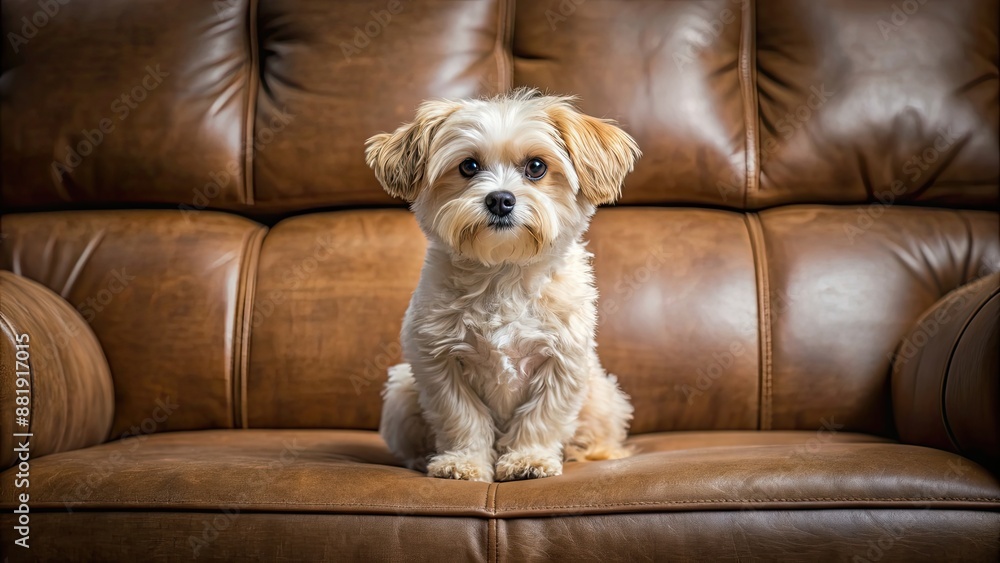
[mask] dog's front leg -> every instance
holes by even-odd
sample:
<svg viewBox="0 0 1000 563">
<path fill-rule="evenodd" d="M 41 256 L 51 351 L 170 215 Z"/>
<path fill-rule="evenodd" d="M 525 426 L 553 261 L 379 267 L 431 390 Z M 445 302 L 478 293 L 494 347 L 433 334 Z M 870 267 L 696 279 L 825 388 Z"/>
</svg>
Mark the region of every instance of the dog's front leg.
<svg viewBox="0 0 1000 563">
<path fill-rule="evenodd" d="M 459 361 L 449 358 L 428 360 L 415 369 L 415 375 L 420 381 L 420 403 L 428 423 L 434 432 L 437 453 L 431 457 L 427 466 L 427 474 L 433 477 L 493 482 L 495 454 L 493 448 L 495 437 L 493 420 L 486 406 L 464 378 Z"/>
<path fill-rule="evenodd" d="M 510 421 L 506 432 L 497 442 L 500 456 L 496 464 L 496 481 L 505 481 L 553 476 L 562 474 L 563 446 L 573 435 L 585 396 L 585 385 L 587 370 L 585 363 L 565 356 L 549 357 L 536 371 L 530 385 L 530 399 L 518 408 Z M 581 352 L 577 357 L 587 358 L 586 352 Z"/>
</svg>

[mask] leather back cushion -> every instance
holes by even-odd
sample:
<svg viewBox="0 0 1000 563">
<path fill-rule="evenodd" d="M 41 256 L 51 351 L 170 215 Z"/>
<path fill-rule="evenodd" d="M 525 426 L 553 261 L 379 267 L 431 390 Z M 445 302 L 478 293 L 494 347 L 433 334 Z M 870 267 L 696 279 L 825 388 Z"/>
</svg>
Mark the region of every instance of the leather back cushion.
<svg viewBox="0 0 1000 563">
<path fill-rule="evenodd" d="M 503 50 L 508 6 L 496 0 L 471 2 L 458 0 L 364 2 L 355 1 L 331 3 L 325 0 L 267 0 L 261 2 L 258 20 L 260 82 L 257 95 L 256 124 L 258 141 L 254 167 L 256 207 L 267 209 L 299 209 L 329 205 L 394 203 L 378 184 L 364 161 L 364 141 L 380 131 L 390 131 L 411 119 L 420 100 L 435 97 L 466 97 L 499 92 L 510 82 L 509 55 Z"/>
<path fill-rule="evenodd" d="M 388 367 L 400 361 L 399 332 L 403 314 L 418 278 L 424 251 L 424 237 L 409 213 L 399 210 L 385 210 L 312 214 L 283 221 L 273 228 L 263 244 L 252 315 L 251 353 L 247 382 L 247 427 L 293 427 L 377 428 L 381 408 L 380 392 Z"/>
<path fill-rule="evenodd" d="M 712 0 L 704 2 L 625 2 L 590 0 L 586 2 L 554 1 L 518 1 L 514 37 L 515 84 L 536 86 L 550 91 L 579 95 L 582 110 L 597 116 L 617 119 L 636 139 L 644 154 L 634 173 L 627 178 L 623 203 L 682 202 L 742 207 L 742 191 L 746 181 L 746 120 L 751 108 L 743 103 L 752 86 L 744 75 L 749 72 L 748 59 L 741 60 L 742 36 L 752 29 L 752 18 L 731 0 Z M 730 191 L 718 189 L 720 180 L 732 185 Z"/>
<path fill-rule="evenodd" d="M 598 212 L 589 233 L 600 293 L 598 351 L 607 369 L 618 376 L 637 407 L 632 432 L 714 429 L 817 429 L 823 426 L 891 435 L 888 383 L 890 354 L 917 317 L 948 291 L 987 273 L 1000 271 L 1000 237 L 996 212 L 901 208 L 854 207 L 792 206 L 751 214 L 680 208 L 609 209 Z M 89 321 L 107 357 L 115 387 L 116 409 L 113 433 L 237 427 L 377 428 L 386 369 L 401 360 L 398 342 L 402 317 L 419 276 L 425 241 L 412 216 L 404 210 L 361 210 L 304 215 L 283 221 L 268 231 L 256 223 L 224 214 L 163 211 L 43 213 L 5 216 L 0 266 L 36 280 L 60 293 Z M 177 405 L 163 421 L 153 415 L 167 400 Z"/>
<path fill-rule="evenodd" d="M 4 242 L 0 247 L 0 267 L 37 281 L 55 291 L 76 308 L 92 328 L 107 359 L 114 385 L 115 409 L 111 438 L 164 431 L 235 427 L 240 415 L 241 377 L 245 370 L 246 348 L 243 337 L 248 288 L 265 229 L 256 223 L 231 215 L 207 212 L 186 214 L 176 211 L 120 211 L 116 212 L 72 212 L 7 215 L 3 217 Z M 65 344 L 73 335 L 55 335 L 54 341 Z"/>
<path fill-rule="evenodd" d="M 600 293 L 599 353 L 607 369 L 617 375 L 637 406 L 633 432 L 709 429 L 818 429 L 829 423 L 837 428 L 891 434 L 888 394 L 889 355 L 916 318 L 943 294 L 984 273 L 1000 270 L 1000 237 L 995 213 L 885 208 L 873 222 L 855 223 L 869 208 L 800 206 L 747 215 L 722 211 L 683 209 L 614 209 L 599 211 L 589 233 Z M 398 339 L 401 321 L 423 261 L 424 240 L 410 214 L 399 209 L 312 214 L 284 221 L 272 229 L 263 245 L 257 282 L 247 384 L 247 426 L 377 428 L 386 368 L 401 360 Z"/>
<path fill-rule="evenodd" d="M 996 206 L 1000 179 L 1000 140 L 997 69 L 1000 14 L 997 1 L 959 0 L 945 2 L 881 0 L 782 0 L 756 3 L 756 39 L 760 180 L 748 192 L 752 207 L 794 202 L 918 201 L 943 206 Z"/>
<path fill-rule="evenodd" d="M 130 202 L 237 208 L 246 202 L 250 187 L 245 172 L 252 62 L 245 35 L 250 2 L 243 0 L 178 3 L 172 0 L 87 2 L 47 1 L 49 16 L 39 2 L 3 1 L 3 31 L 27 40 L 3 50 L 3 79 L 0 83 L 4 121 L 2 132 L 2 196 L 9 208 L 82 203 Z"/>
<path fill-rule="evenodd" d="M 304 0 L 235 0 L 178 4 L 165 1 L 55 2 L 59 12 L 48 17 L 37 2 L 2 1 L 4 38 L 24 37 L 2 53 L 2 195 L 10 210 L 69 204 L 148 203 L 266 213 L 358 204 L 390 204 L 363 162 L 363 140 L 407 121 L 423 98 L 485 95 L 523 84 L 580 97 L 585 112 L 620 120 L 646 152 L 625 190 L 624 203 L 704 204 L 732 209 L 761 209 L 785 203 L 923 202 L 952 208 L 996 206 L 1000 176 L 997 67 L 998 3 L 994 0 L 901 3 L 897 0 L 697 0 L 620 2 L 608 0 L 440 0 L 412 3 Z"/>
</svg>

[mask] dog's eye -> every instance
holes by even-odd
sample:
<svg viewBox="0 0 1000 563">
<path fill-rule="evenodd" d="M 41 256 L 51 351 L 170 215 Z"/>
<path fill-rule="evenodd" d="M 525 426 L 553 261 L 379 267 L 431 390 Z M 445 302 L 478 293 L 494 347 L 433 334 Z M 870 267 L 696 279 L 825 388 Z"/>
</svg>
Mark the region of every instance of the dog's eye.
<svg viewBox="0 0 1000 563">
<path fill-rule="evenodd" d="M 471 158 L 466 158 L 459 166 L 459 171 L 462 176 L 466 178 L 470 178 L 479 172 L 480 168 L 479 164 L 476 160 Z"/>
<path fill-rule="evenodd" d="M 530 159 L 525 166 L 524 173 L 527 178 L 531 180 L 537 180 L 543 177 L 547 171 L 547 167 L 544 162 L 537 158 Z"/>
</svg>

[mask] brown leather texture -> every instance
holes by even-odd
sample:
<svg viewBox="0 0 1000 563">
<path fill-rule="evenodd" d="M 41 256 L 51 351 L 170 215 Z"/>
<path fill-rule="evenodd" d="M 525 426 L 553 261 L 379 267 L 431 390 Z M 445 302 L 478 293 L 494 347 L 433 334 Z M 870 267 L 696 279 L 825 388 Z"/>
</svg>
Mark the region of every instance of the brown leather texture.
<svg viewBox="0 0 1000 563">
<path fill-rule="evenodd" d="M 495 560 L 505 562 L 575 560 L 613 561 L 737 561 L 772 560 L 805 562 L 814 561 L 873 561 L 899 563 L 918 561 L 995 561 L 1000 555 L 1000 544 L 996 532 L 1000 524 L 997 513 L 922 509 L 837 511 L 821 510 L 661 513 L 630 515 L 626 517 L 610 515 L 573 518 L 532 518 L 500 520 L 497 527 L 496 552 L 504 554 Z M 608 537 L 617 532 L 622 541 L 609 542 Z"/>
<path fill-rule="evenodd" d="M 960 208 L 994 208 L 1000 201 L 1000 112 L 997 108 L 998 8 L 994 0 L 900 3 L 896 0 L 834 0 L 622 2 L 606 0 L 517 0 L 342 2 L 334 10 L 320 0 L 227 0 L 178 9 L 163 0 L 155 4 L 54 2 L 56 13 L 48 17 L 37 2 L 4 1 L 3 30 L 11 45 L 2 55 L 2 196 L 12 211 L 73 204 L 156 203 L 189 209 L 224 209 L 256 214 L 309 210 L 317 207 L 390 204 L 363 162 L 363 140 L 411 119 L 417 104 L 425 98 L 486 95 L 522 85 L 578 96 L 585 112 L 620 120 L 646 153 L 626 182 L 625 204 L 691 204 L 754 210 L 789 203 L 917 203 Z"/>
<path fill-rule="evenodd" d="M 387 368 L 401 361 L 400 326 L 423 261 L 425 240 L 412 216 L 402 209 L 310 214 L 281 222 L 270 231 L 261 249 L 251 321 L 251 341 L 246 393 L 246 426 L 260 428 L 377 428 L 381 409 L 381 391 Z"/>
<path fill-rule="evenodd" d="M 426 98 L 478 96 L 506 90 L 510 82 L 509 26 L 510 2 L 495 0 L 469 2 L 457 0 L 362 2 L 342 2 L 334 10 L 326 0 L 261 0 L 256 22 L 260 79 L 256 110 L 255 207 L 286 210 L 346 204 L 392 204 L 392 199 L 382 190 L 364 161 L 364 141 L 375 133 L 392 130 L 412 118 L 417 105 Z"/>
<path fill-rule="evenodd" d="M 848 430 L 893 436 L 889 383 L 890 357 L 905 332 L 924 311 L 947 292 L 1000 267 L 1000 235 L 994 214 L 987 212 L 889 208 L 871 220 L 869 207 L 790 206 L 750 215 L 717 210 L 636 208 L 601 209 L 588 232 L 600 296 L 598 346 L 604 366 L 618 377 L 637 408 L 631 432 L 721 429 L 816 429 L 832 423 Z M 380 392 L 388 367 L 400 361 L 399 330 L 409 297 L 418 280 L 425 242 L 413 218 L 404 210 L 361 210 L 307 215 L 279 222 L 264 239 L 255 286 L 244 426 L 262 428 L 377 428 L 381 405 Z M 900 291 L 886 293 L 887 282 Z"/>
<path fill-rule="evenodd" d="M 7 271 L 0 270 L 0 409 L 3 417 L 1 427 L 5 430 L 0 437 L 0 469 L 18 465 L 24 456 L 39 456 L 83 448 L 102 443 L 110 430 L 115 406 L 111 374 L 99 343 L 83 318 L 62 298 L 41 284 Z"/>
<path fill-rule="evenodd" d="M 965 0 L 943 2 L 883 0 L 779 0 L 753 3 L 756 11 L 756 96 L 758 101 L 760 174 L 758 189 L 748 191 L 749 206 L 767 206 L 786 203 L 883 201 L 928 203 L 940 206 L 996 206 L 1000 174 L 997 69 L 998 2 Z"/>
<path fill-rule="evenodd" d="M 309 560 L 324 558 L 348 561 L 440 561 L 445 555 L 449 560 L 498 562 L 587 560 L 628 562 L 640 560 L 729 561 L 764 559 L 771 554 L 786 554 L 785 561 L 876 561 L 892 563 L 953 560 L 956 553 L 966 561 L 994 561 L 1000 558 L 1000 544 L 995 535 L 1000 519 L 994 512 L 915 509 L 675 512 L 557 518 L 482 519 L 354 514 L 284 514 L 224 511 L 202 512 L 100 512 L 80 514 L 40 513 L 33 520 L 33 533 L 51 540 L 32 547 L 30 555 L 14 551 L 9 561 L 133 561 L 151 559 L 158 561 Z M 9 544 L 13 514 L 0 513 L 0 540 Z"/>
<path fill-rule="evenodd" d="M 553 92 L 578 95 L 584 112 L 618 120 L 637 141 L 644 155 L 626 181 L 622 203 L 693 203 L 742 208 L 749 159 L 747 121 L 752 116 L 749 47 L 751 43 L 753 12 L 730 0 L 713 0 L 702 2 L 638 2 L 542 0 L 517 2 L 513 41 L 514 84 L 537 87 Z"/>
<path fill-rule="evenodd" d="M 50 287 L 79 311 L 97 336 L 114 379 L 115 413 L 111 434 L 113 438 L 171 430 L 237 427 L 246 353 L 244 338 L 248 292 L 252 292 L 252 272 L 266 228 L 243 218 L 211 212 L 149 211 L 138 210 L 18 214 L 3 216 L 4 243 L 0 247 L 0 267 Z"/>
<path fill-rule="evenodd" d="M 892 432 L 889 380 L 891 354 L 918 317 L 942 296 L 966 283 L 1000 268 L 1000 230 L 995 213 L 930 209 L 879 208 L 877 215 L 868 207 L 785 206 L 759 214 L 762 275 L 762 298 L 766 300 L 765 357 L 761 374 L 762 382 L 761 429 L 819 428 L 825 420 L 834 420 L 852 430 L 888 435 Z"/>
<path fill-rule="evenodd" d="M 1000 509 L 1000 481 L 986 469 L 953 453 L 840 431 L 720 431 L 648 434 L 630 439 L 638 452 L 633 457 L 604 463 L 568 462 L 561 477 L 496 484 L 429 479 L 424 474 L 399 467 L 376 432 L 349 430 L 253 430 L 215 430 L 161 433 L 116 440 L 98 446 L 41 457 L 32 463 L 32 507 L 41 510 L 212 510 L 233 505 L 252 512 L 341 513 L 506 518 L 708 510 L 773 509 L 916 508 L 988 510 Z M 0 475 L 6 491 L 12 491 L 13 472 Z M 91 478 L 95 467 L 102 467 L 99 478 Z M 3 506 L 11 505 L 12 497 L 3 496 Z"/>
<path fill-rule="evenodd" d="M 759 322 L 754 250 L 744 215 L 714 210 L 640 208 L 600 210 L 588 232 L 600 298 L 598 304 L 598 352 L 605 368 L 616 376 L 636 407 L 630 432 L 712 429 L 757 429 L 760 385 Z"/>
<path fill-rule="evenodd" d="M 244 0 L 195 3 L 179 8 L 173 0 L 136 3 L 125 0 L 95 3 L 58 0 L 49 2 L 3 1 L 3 33 L 10 44 L 3 51 L 0 102 L 4 118 L 0 153 L 3 177 L 1 193 L 8 211 L 19 208 L 70 204 L 167 203 L 198 210 L 207 206 L 232 208 L 247 203 L 251 189 L 244 171 L 252 134 L 251 61 L 246 33 L 251 2 Z"/>
<path fill-rule="evenodd" d="M 52 540 L 31 547 L 30 552 L 11 552 L 10 563 L 43 561 L 74 562 L 97 561 L 131 563 L 137 561 L 177 562 L 208 561 L 409 561 L 434 563 L 446 558 L 453 561 L 496 561 L 487 557 L 487 521 L 473 518 L 429 518 L 417 516 L 392 516 L 357 514 L 310 514 L 237 512 L 234 508 L 222 507 L 209 512 L 163 511 L 140 512 L 40 513 L 32 519 L 32 534 Z M 0 540 L 10 545 L 14 514 L 0 513 Z"/>
<path fill-rule="evenodd" d="M 606 369 L 617 375 L 637 408 L 631 432 L 722 429 L 818 429 L 825 424 L 892 437 L 889 376 L 891 354 L 918 317 L 948 292 L 1000 266 L 1000 236 L 994 213 L 889 207 L 873 220 L 870 207 L 789 206 L 749 215 L 716 210 L 634 208 L 602 209 L 588 232 L 600 295 L 598 345 Z M 425 242 L 411 214 L 399 209 L 307 214 L 280 222 L 268 232 L 253 222 L 210 212 L 144 211 L 6 215 L 3 222 L 9 242 L 0 249 L 0 264 L 61 292 L 90 321 L 104 349 L 115 378 L 117 408 L 115 434 L 169 430 L 236 427 L 377 429 L 386 369 L 400 361 L 399 329 L 410 295 L 418 280 Z M 151 411 L 168 399 L 178 405 L 165 421 L 152 420 Z"/>
<path fill-rule="evenodd" d="M 894 356 L 892 378 L 893 410 L 900 437 L 904 441 L 957 452 L 996 469 L 1000 466 L 1000 364 L 1000 274 L 994 274 L 953 291 L 929 308 L 913 325 L 902 340 Z"/>
<path fill-rule="evenodd" d="M 999 549 L 988 533 L 999 524 L 1000 481 L 983 468 L 952 453 L 847 432 L 724 431 L 651 434 L 631 439 L 638 453 L 630 459 L 601 463 L 567 463 L 564 475 L 540 480 L 495 484 L 429 479 L 419 473 L 396 466 L 376 432 L 333 430 L 216 430 L 164 433 L 125 439 L 86 449 L 47 456 L 32 464 L 33 504 L 38 535 L 61 523 L 68 530 L 51 536 L 53 546 L 71 546 L 87 533 L 99 539 L 85 542 L 82 553 L 104 546 L 110 558 L 123 558 L 169 529 L 173 542 L 159 548 L 167 558 L 203 552 L 222 559 L 241 553 L 268 554 L 291 537 L 311 538 L 322 525 L 339 531 L 317 545 L 341 545 L 345 552 L 363 554 L 383 526 L 419 534 L 404 546 L 389 541 L 381 558 L 394 558 L 408 549 L 417 558 L 437 552 L 445 542 L 465 559 L 518 560 L 529 552 L 544 560 L 574 554 L 581 546 L 561 545 L 588 528 L 591 535 L 577 539 L 595 550 L 671 550 L 711 549 L 719 534 L 743 539 L 726 549 L 770 544 L 769 552 L 851 553 L 888 532 L 904 554 L 953 553 L 957 540 L 974 560 Z M 109 545 L 110 531 L 120 524 L 130 533 L 127 547 Z M 800 513 L 804 530 L 833 525 L 811 541 L 793 527 Z M 366 522 L 365 542 L 336 539 Z M 270 546 L 259 542 L 250 524 L 275 525 L 258 534 L 272 539 Z M 664 536 L 655 526 L 669 522 L 682 531 Z M 751 539 L 737 532 L 743 524 L 762 531 Z M 985 538 L 975 541 L 955 539 L 957 520 L 968 537 Z M 5 491 L 10 491 L 11 471 L 0 476 Z M 280 532 L 293 523 L 300 529 L 287 536 Z M 5 519 L 12 499 L 4 492 Z M 846 530 L 858 534 L 838 538 Z"/>
</svg>

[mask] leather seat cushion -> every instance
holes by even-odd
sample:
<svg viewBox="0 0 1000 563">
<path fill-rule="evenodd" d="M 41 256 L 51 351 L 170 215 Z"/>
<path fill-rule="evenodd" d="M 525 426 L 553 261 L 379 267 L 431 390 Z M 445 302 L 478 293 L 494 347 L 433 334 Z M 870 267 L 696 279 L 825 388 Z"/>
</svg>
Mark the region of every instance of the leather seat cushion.
<svg viewBox="0 0 1000 563">
<path fill-rule="evenodd" d="M 644 434 L 630 439 L 638 454 L 623 461 L 567 464 L 562 476 L 535 481 L 489 484 L 432 479 L 395 465 L 376 432 L 353 430 L 217 430 L 161 433 L 31 460 L 31 518 L 32 554 L 38 560 L 83 561 L 188 560 L 377 560 L 440 561 L 445 548 L 450 559 L 473 561 L 581 560 L 622 561 L 669 559 L 711 561 L 776 557 L 794 550 L 797 560 L 939 561 L 959 555 L 969 561 L 1000 559 L 1000 483 L 981 467 L 951 453 L 899 444 L 872 436 L 825 429 L 821 431 L 721 431 Z M 1 474 L 0 540 L 13 541 L 12 483 L 14 468 Z"/>
<path fill-rule="evenodd" d="M 867 435 L 838 432 L 771 431 L 689 432 L 639 435 L 630 439 L 638 454 L 625 460 L 567 464 L 563 476 L 533 481 L 491 484 L 435 480 L 396 465 L 376 432 L 367 431 L 321 430 L 215 430 L 154 434 L 38 458 L 31 465 L 31 509 L 218 510 L 229 505 L 245 512 L 301 512 L 410 515 L 472 516 L 495 518 L 648 512 L 758 509 L 906 508 L 993 510 L 1000 508 L 1000 482 L 985 469 L 957 455 L 938 450 L 900 444 Z M 12 491 L 15 468 L 2 474 L 3 491 Z M 13 499 L 4 494 L 4 509 L 13 506 Z"/>
</svg>

